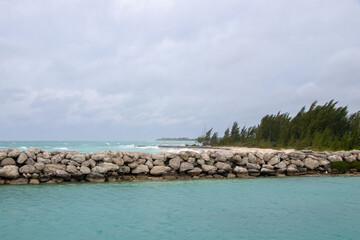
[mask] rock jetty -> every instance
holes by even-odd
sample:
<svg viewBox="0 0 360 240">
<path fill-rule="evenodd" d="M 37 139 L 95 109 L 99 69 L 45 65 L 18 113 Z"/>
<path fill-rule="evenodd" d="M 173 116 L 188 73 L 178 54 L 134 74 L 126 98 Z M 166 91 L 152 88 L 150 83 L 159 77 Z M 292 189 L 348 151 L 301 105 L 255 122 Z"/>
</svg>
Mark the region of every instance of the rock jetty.
<svg viewBox="0 0 360 240">
<path fill-rule="evenodd" d="M 356 150 L 345 152 L 318 152 L 306 150 L 289 152 L 275 151 L 271 152 L 251 151 L 247 152 L 225 151 L 203 151 L 199 153 L 190 151 L 175 153 L 164 152 L 155 154 L 113 151 L 103 151 L 95 153 L 79 153 L 75 151 L 47 151 L 36 148 L 30 147 L 27 152 L 15 149 L 0 150 L 0 184 L 28 184 L 74 182 L 107 182 L 141 180 L 165 180 L 211 178 L 241 178 L 263 176 L 290 176 L 324 174 L 337 174 L 338 172 L 330 167 L 331 163 L 341 161 L 349 162 L 360 161 L 360 151 Z M 349 169 L 354 173 L 359 170 Z"/>
</svg>

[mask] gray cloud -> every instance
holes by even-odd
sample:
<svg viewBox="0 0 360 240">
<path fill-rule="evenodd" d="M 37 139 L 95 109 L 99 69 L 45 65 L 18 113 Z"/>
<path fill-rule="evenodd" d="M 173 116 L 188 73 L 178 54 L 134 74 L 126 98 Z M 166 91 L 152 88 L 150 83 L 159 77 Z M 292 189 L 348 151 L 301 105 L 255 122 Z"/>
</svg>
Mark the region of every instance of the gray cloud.
<svg viewBox="0 0 360 240">
<path fill-rule="evenodd" d="M 354 0 L 338 1 L 333 0 L 291 1 L 278 0 L 272 1 L 177 1 L 173 0 L 133 1 L 128 0 L 96 1 L 6 1 L 0 2 L 0 103 L 2 139 L 17 140 L 48 139 L 151 139 L 162 136 L 197 136 L 204 128 L 213 126 L 221 131 L 236 120 L 243 126 L 257 124 L 263 115 L 281 110 L 294 114 L 304 105 L 309 106 L 315 99 L 323 103 L 334 98 L 342 105 L 348 105 L 352 112 L 360 109 L 359 89 L 360 67 L 360 3 Z"/>
</svg>

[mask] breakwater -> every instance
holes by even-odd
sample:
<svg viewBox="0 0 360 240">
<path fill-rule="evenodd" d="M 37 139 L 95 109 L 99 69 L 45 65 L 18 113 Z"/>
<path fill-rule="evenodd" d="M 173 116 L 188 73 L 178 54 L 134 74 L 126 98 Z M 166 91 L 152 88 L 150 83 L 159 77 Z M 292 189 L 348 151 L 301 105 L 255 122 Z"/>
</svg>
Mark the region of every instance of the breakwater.
<svg viewBox="0 0 360 240">
<path fill-rule="evenodd" d="M 47 151 L 36 148 L 30 147 L 27 152 L 16 149 L 0 150 L 0 184 L 29 184 L 71 182 L 85 181 L 92 182 L 144 180 L 168 180 L 181 179 L 254 177 L 259 176 L 291 176 L 321 174 L 339 174 L 337 170 L 331 168 L 331 163 L 341 161 L 350 163 L 360 161 L 360 151 L 356 150 L 345 152 L 317 152 L 308 150 L 287 152 L 277 151 L 268 152 L 256 151 L 241 152 L 233 151 L 203 151 L 199 153 L 190 151 L 175 153 L 164 152 L 155 154 L 113 151 L 103 151 L 95 153 L 80 153 L 73 151 Z M 349 169 L 351 173 L 356 173 L 360 169 Z"/>
</svg>

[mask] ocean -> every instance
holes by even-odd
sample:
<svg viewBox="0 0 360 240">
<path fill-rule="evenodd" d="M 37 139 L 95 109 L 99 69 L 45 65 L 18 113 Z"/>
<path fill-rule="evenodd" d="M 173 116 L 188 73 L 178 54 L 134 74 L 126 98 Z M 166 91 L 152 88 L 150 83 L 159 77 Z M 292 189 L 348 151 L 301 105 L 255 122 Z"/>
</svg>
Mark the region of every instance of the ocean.
<svg viewBox="0 0 360 240">
<path fill-rule="evenodd" d="M 96 152 L 106 150 L 128 151 L 135 152 L 142 152 L 155 153 L 164 151 L 173 152 L 177 152 L 185 150 L 190 150 L 185 146 L 188 145 L 199 144 L 194 141 L 0 141 L 0 150 L 2 149 L 15 148 L 23 150 L 27 150 L 28 147 L 37 147 L 44 150 L 53 151 L 65 151 L 74 150 L 80 152 Z M 183 146 L 183 148 L 171 148 L 171 146 Z M 165 146 L 170 146 L 167 148 L 162 148 Z"/>
<path fill-rule="evenodd" d="M 74 239 L 78 240 L 105 239 L 156 240 L 187 239 L 227 240 L 236 239 L 276 239 L 280 240 L 313 239 L 359 239 L 360 233 L 360 177 L 300 177 L 272 178 L 268 177 L 251 179 L 227 179 L 157 182 L 88 183 L 14 186 L 8 185 L 0 186 L 0 240 L 25 239 L 51 240 Z"/>
</svg>

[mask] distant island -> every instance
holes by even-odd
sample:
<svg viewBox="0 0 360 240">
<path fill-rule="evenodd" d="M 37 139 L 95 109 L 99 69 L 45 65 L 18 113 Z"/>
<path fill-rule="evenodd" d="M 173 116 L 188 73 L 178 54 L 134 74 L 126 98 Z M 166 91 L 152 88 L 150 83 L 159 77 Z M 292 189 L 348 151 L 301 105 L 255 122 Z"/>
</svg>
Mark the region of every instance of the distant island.
<svg viewBox="0 0 360 240">
<path fill-rule="evenodd" d="M 165 137 L 157 139 L 155 140 L 158 141 L 196 141 L 196 139 L 184 137 L 172 138 L 163 138 Z"/>
</svg>

